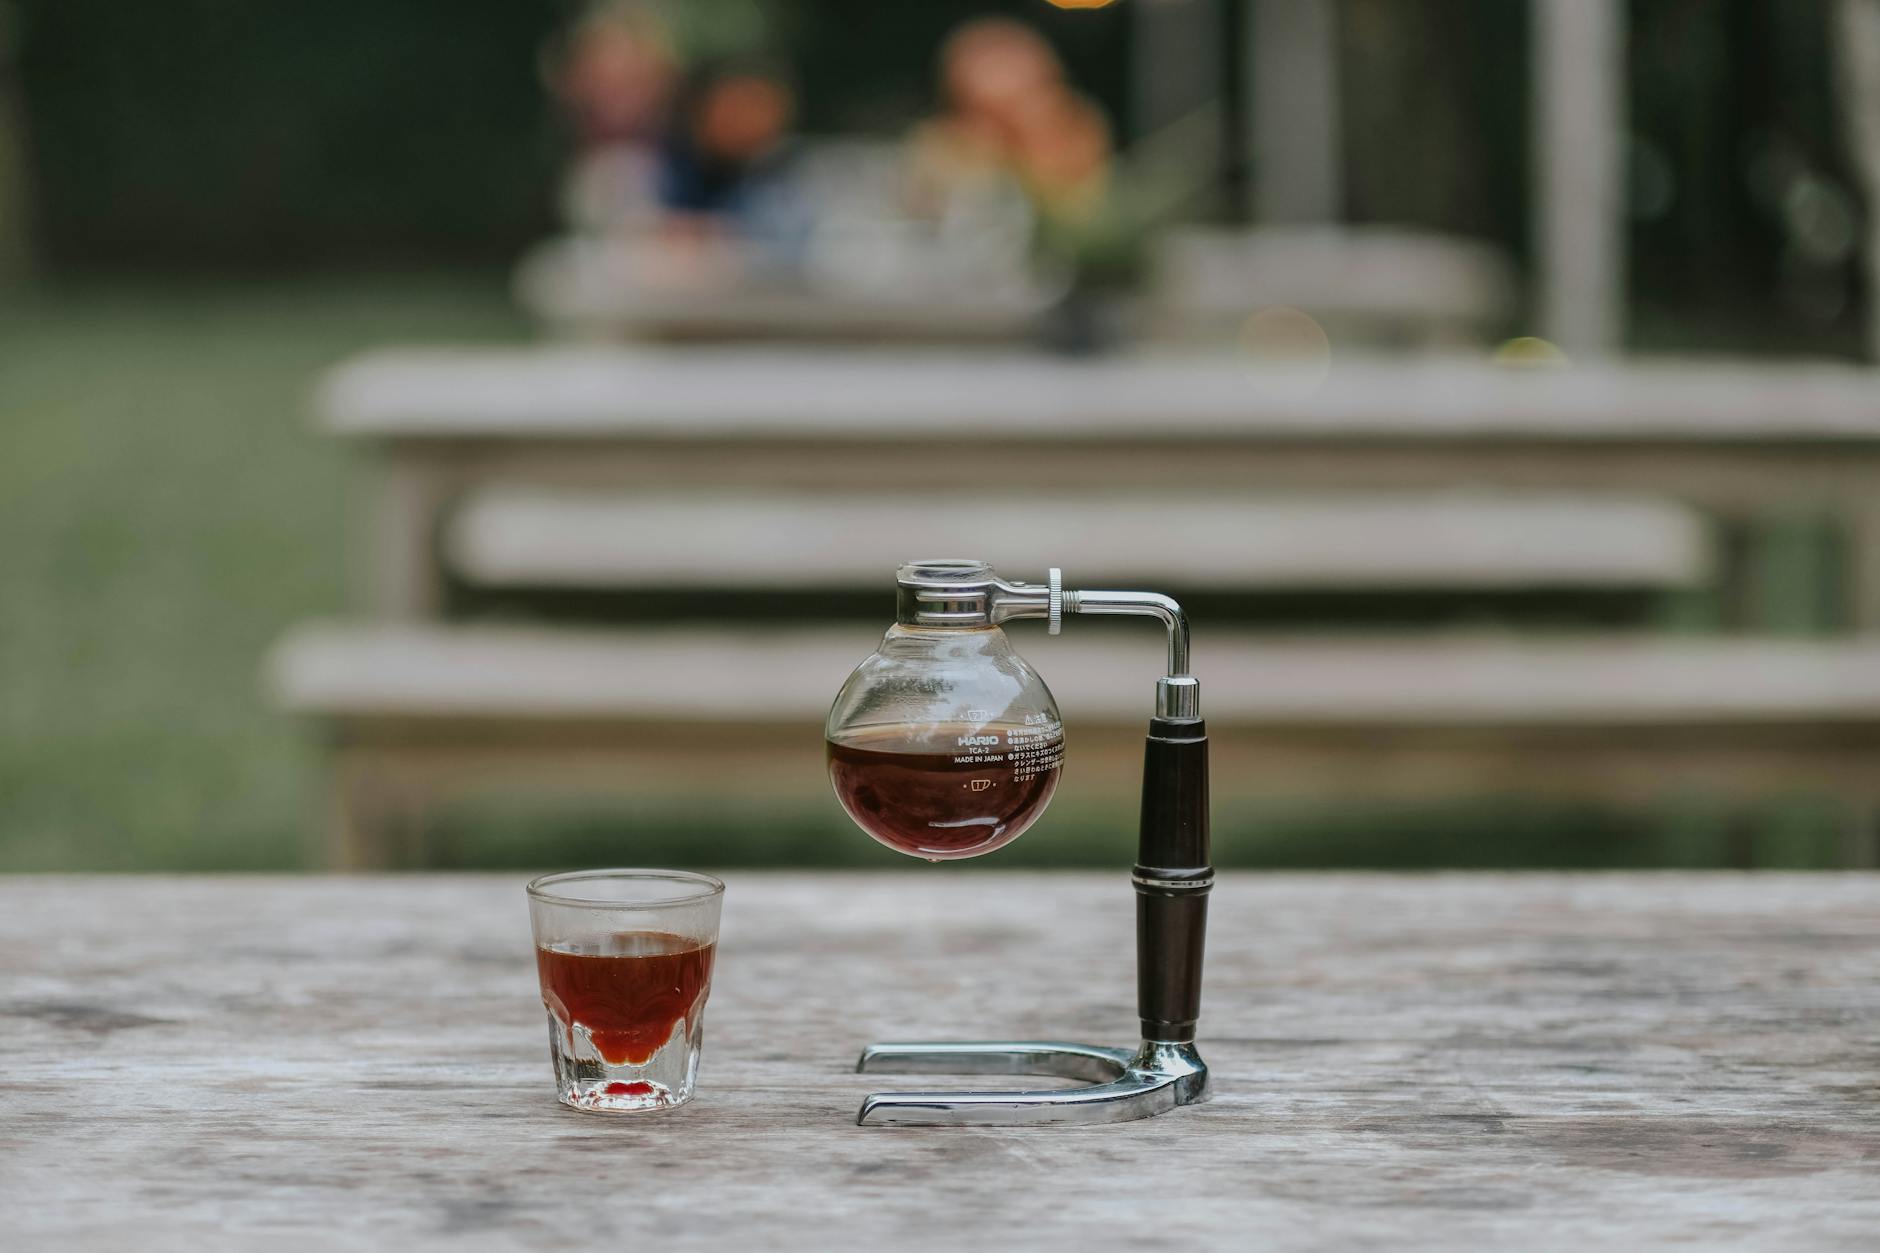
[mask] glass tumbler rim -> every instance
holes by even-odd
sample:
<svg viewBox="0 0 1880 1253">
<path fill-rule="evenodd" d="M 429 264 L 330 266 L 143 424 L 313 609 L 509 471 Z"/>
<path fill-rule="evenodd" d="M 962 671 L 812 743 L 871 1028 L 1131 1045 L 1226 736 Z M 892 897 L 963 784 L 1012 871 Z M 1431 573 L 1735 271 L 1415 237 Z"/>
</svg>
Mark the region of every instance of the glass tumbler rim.
<svg viewBox="0 0 1880 1253">
<path fill-rule="evenodd" d="M 530 899 L 557 906 L 609 910 L 628 910 L 637 911 L 697 905 L 723 894 L 726 886 L 721 879 L 701 872 L 644 868 L 609 868 L 551 873 L 535 878 L 525 886 Z M 599 880 L 633 880 L 691 884 L 698 887 L 698 891 L 670 898 L 647 900 L 615 900 L 563 895 L 550 890 L 556 886 Z"/>
</svg>

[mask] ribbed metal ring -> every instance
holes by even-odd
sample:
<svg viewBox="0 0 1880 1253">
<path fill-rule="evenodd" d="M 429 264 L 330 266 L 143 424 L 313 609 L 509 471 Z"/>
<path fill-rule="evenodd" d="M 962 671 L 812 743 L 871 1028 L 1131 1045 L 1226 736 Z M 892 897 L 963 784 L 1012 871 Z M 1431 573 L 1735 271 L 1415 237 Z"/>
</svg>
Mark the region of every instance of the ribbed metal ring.
<svg viewBox="0 0 1880 1253">
<path fill-rule="evenodd" d="M 1189 877 L 1160 877 L 1164 874 L 1181 874 L 1185 872 L 1155 872 L 1145 873 L 1139 869 L 1132 873 L 1132 881 L 1136 886 L 1164 893 L 1177 894 L 1208 891 L 1214 884 L 1214 875 L 1211 869 L 1191 873 Z"/>
</svg>

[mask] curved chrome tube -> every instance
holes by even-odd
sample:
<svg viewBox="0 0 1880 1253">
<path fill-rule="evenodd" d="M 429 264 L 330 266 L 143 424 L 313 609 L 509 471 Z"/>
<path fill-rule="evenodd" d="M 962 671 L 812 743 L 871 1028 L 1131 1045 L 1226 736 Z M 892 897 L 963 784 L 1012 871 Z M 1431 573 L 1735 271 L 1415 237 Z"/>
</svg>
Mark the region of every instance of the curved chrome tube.
<svg viewBox="0 0 1880 1253">
<path fill-rule="evenodd" d="M 1191 1043 L 1146 1041 L 1135 1051 L 1055 1042 L 878 1044 L 865 1049 L 858 1061 L 857 1072 L 1036 1075 L 1085 1080 L 1086 1087 L 1000 1091 L 915 1091 L 879 1093 L 865 1099 L 856 1119 L 859 1125 L 1014 1125 L 1117 1122 L 1146 1118 L 1207 1098 L 1208 1070 Z"/>
<path fill-rule="evenodd" d="M 1156 713 L 1159 717 L 1192 719 L 1200 717 L 1198 683 L 1189 672 L 1190 630 L 1186 614 L 1176 600 L 1161 593 L 1109 590 L 1062 590 L 1060 572 L 1054 568 L 1046 585 L 1010 583 L 994 577 L 985 616 L 994 624 L 1021 618 L 1050 618 L 1052 635 L 1058 633 L 1063 613 L 1115 616 L 1152 616 L 1163 623 L 1168 633 L 1167 674 L 1157 685 Z"/>
<path fill-rule="evenodd" d="M 1166 626 L 1168 634 L 1168 675 L 1172 677 L 1187 676 L 1189 672 L 1190 631 L 1186 614 L 1173 598 L 1159 593 L 1102 590 L 1098 591 L 1071 591 L 1064 593 L 1064 609 L 1068 612 L 1097 615 L 1127 615 L 1156 617 Z"/>
</svg>

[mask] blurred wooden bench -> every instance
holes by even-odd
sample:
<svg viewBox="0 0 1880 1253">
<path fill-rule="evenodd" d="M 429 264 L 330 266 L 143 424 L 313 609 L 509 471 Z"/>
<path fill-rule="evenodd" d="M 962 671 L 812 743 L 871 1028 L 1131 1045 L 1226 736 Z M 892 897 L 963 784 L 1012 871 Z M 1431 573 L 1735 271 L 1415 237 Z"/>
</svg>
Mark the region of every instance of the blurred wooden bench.
<svg viewBox="0 0 1880 1253">
<path fill-rule="evenodd" d="M 379 352 L 351 361 L 326 377 L 315 405 L 325 430 L 375 449 L 385 464 L 380 514 L 374 536 L 379 610 L 388 617 L 433 617 L 444 581 L 439 544 L 447 516 L 473 490 L 501 483 L 646 493 L 897 493 L 937 519 L 954 497 L 1106 499 L 1135 492 L 1257 502 L 1283 492 L 1337 495 L 1477 492 L 1507 500 L 1525 495 L 1670 500 L 1730 527 L 1786 516 L 1820 517 L 1843 538 L 1851 622 L 1880 630 L 1880 383 L 1870 370 L 1836 365 L 1675 362 L 1520 371 L 1455 360 L 1339 362 L 1326 370 L 1270 367 L 1218 355 L 1156 354 L 1076 361 L 1019 354 L 840 350 L 542 348 Z"/>
<path fill-rule="evenodd" d="M 1250 498 L 1225 494 L 1085 496 L 1043 493 L 950 495 L 939 508 L 923 507 L 898 494 L 718 491 L 622 493 L 596 488 L 539 488 L 509 485 L 472 490 L 444 524 L 443 560 L 453 576 L 471 585 L 513 588 L 631 589 L 640 587 L 759 590 L 784 582 L 803 587 L 886 591 L 894 568 L 913 554 L 988 549 L 1015 573 L 1062 565 L 1087 586 L 1158 580 L 1163 587 L 1217 590 L 1324 589 L 1694 589 L 1711 579 L 1714 554 L 1703 518 L 1684 506 L 1650 497 L 1569 495 L 1501 496 L 1465 492 L 1338 495 L 1296 493 Z"/>
<path fill-rule="evenodd" d="M 1276 306 L 1301 310 L 1322 322 L 1342 349 L 1352 339 L 1408 344 L 1459 344 L 1491 339 L 1513 320 L 1518 290 L 1509 260 L 1491 245 L 1406 228 L 1315 225 L 1267 225 L 1255 229 L 1186 228 L 1168 233 L 1155 243 L 1150 263 L 1149 323 L 1157 337 L 1186 341 L 1232 341 L 1244 336 L 1248 316 Z"/>
<path fill-rule="evenodd" d="M 270 662 L 277 698 L 330 728 L 335 751 L 334 858 L 365 865 L 384 857 L 390 831 L 449 791 L 509 774 L 646 790 L 691 786 L 733 761 L 740 786 L 767 797 L 821 790 L 818 729 L 832 692 L 886 623 L 797 631 L 635 628 L 599 634 L 437 625 L 446 580 L 515 587 L 758 589 L 813 580 L 829 587 L 883 589 L 894 561 L 950 549 L 993 557 L 1014 574 L 1057 563 L 1082 582 L 1128 577 L 1202 589 L 1359 586 L 1691 586 L 1715 575 L 1710 528 L 1787 511 L 1829 515 L 1847 537 L 1856 625 L 1880 626 L 1880 391 L 1871 372 L 1844 367 L 1677 363 L 1519 372 L 1459 361 L 1345 362 L 1317 372 L 1186 353 L 1072 361 L 991 352 L 558 349 L 373 353 L 330 374 L 317 401 L 323 426 L 380 454 L 386 475 L 378 533 L 380 623 L 294 635 Z M 1870 819 L 1880 702 L 1874 645 L 1860 639 L 1806 645 L 1757 640 L 1518 641 L 1486 638 L 1278 641 L 1203 634 L 1196 647 L 1227 791 L 1538 788 L 1645 797 L 1674 788 L 1827 788 Z M 1159 643 L 1090 631 L 1036 649 L 1099 790 L 1130 778 Z"/>
<path fill-rule="evenodd" d="M 1195 651 L 1215 753 L 1215 777 L 1221 797 L 1424 794 L 1519 791 L 1640 802 L 1698 789 L 1743 793 L 1804 787 L 1841 797 L 1858 820 L 1848 839 L 1848 859 L 1871 865 L 1873 809 L 1880 790 L 1880 642 L 1817 644 L 1733 640 L 1289 639 L 1201 632 Z M 329 855 L 336 866 L 382 865 L 398 830 L 453 793 L 509 779 L 674 796 L 735 779 L 738 789 L 783 803 L 823 793 L 820 725 L 840 681 L 873 648 L 880 628 L 552 630 L 514 627 L 319 625 L 293 632 L 268 659 L 268 685 L 279 704 L 328 728 L 335 765 Z M 1150 633 L 1084 632 L 1080 621 L 1053 641 L 1018 628 L 1014 637 L 1057 693 L 1070 733 L 1070 776 L 1083 797 L 1128 804 L 1161 643 Z"/>
</svg>

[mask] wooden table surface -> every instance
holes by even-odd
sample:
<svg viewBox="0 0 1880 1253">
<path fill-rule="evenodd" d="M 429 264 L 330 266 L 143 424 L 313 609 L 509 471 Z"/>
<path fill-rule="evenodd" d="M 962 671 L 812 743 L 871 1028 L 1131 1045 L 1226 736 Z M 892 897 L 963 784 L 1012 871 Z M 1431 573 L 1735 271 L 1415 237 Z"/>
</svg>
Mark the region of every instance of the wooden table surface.
<svg viewBox="0 0 1880 1253">
<path fill-rule="evenodd" d="M 947 439 L 1048 446 L 1153 442 L 1189 445 L 1377 442 L 1651 446 L 1844 446 L 1851 455 L 1880 453 L 1880 397 L 1874 368 L 1833 363 L 1652 359 L 1555 371 L 1511 371 L 1471 357 L 1358 358 L 1327 369 L 1274 366 L 1227 353 L 1187 351 L 1074 358 L 1019 352 L 742 347 L 690 349 L 551 345 L 507 348 L 399 348 L 364 352 L 328 372 L 313 398 L 318 420 L 331 434 L 368 440 L 617 443 L 772 441 L 809 447 L 862 439 L 893 445 Z"/>
<path fill-rule="evenodd" d="M 871 876 L 731 875 L 699 1098 L 664 1116 L 585 1116 L 554 1105 L 519 878 L 0 878 L 0 1247 L 35 1248 L 528 1248 L 695 1249 L 1586 1247 L 1874 1248 L 1880 1228 L 1880 876 L 1225 876 L 1216 894 L 1202 1044 L 1217 1079 L 1214 1101 L 1145 1122 L 1093 1128 L 859 1130 L 851 1120 L 875 1080 L 849 1072 L 857 1048 L 872 1039 L 1013 1036 L 1128 1043 L 1134 1028 L 1127 876 L 916 871 Z"/>
</svg>

